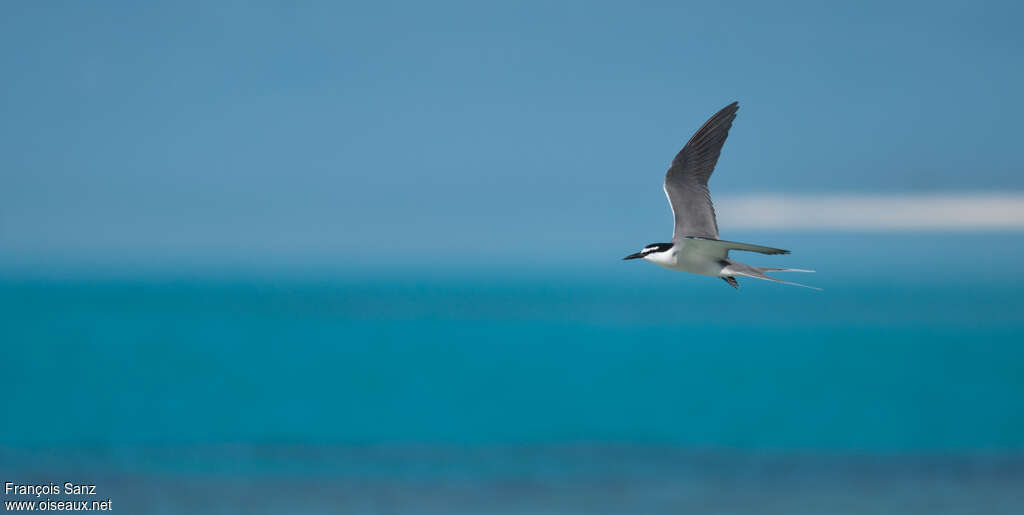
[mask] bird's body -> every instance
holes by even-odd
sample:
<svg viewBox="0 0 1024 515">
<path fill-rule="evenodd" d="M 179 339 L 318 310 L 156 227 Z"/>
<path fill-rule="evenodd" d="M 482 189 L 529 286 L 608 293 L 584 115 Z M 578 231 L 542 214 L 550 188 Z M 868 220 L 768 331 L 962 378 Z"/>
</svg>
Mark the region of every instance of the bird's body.
<svg viewBox="0 0 1024 515">
<path fill-rule="evenodd" d="M 728 254 L 729 247 L 722 244 L 733 243 L 701 238 L 687 237 L 677 241 L 669 251 L 652 253 L 647 257 L 649 261 L 669 269 L 703 275 L 721 277 L 729 274 L 723 274 L 723 270 L 729 265 Z M 777 253 L 785 253 L 784 250 Z"/>
<path fill-rule="evenodd" d="M 714 169 L 738 108 L 738 102 L 733 102 L 711 117 L 693 136 L 675 158 L 666 174 L 664 190 L 673 212 L 674 232 L 672 242 L 650 244 L 639 252 L 626 257 L 627 260 L 641 258 L 669 269 L 722 278 L 733 287 L 738 287 L 737 275 L 813 288 L 805 285 L 778 280 L 764 273 L 772 271 L 811 272 L 807 270 L 750 266 L 730 259 L 730 250 L 750 251 L 765 254 L 789 254 L 788 250 L 718 239 L 717 222 L 707 183 Z"/>
<path fill-rule="evenodd" d="M 649 261 L 669 269 L 702 275 L 715 276 L 720 276 L 723 265 L 720 258 L 714 255 L 706 249 L 701 249 L 701 240 L 695 239 L 685 239 L 674 245 L 669 252 L 654 253 L 649 256 Z"/>
</svg>

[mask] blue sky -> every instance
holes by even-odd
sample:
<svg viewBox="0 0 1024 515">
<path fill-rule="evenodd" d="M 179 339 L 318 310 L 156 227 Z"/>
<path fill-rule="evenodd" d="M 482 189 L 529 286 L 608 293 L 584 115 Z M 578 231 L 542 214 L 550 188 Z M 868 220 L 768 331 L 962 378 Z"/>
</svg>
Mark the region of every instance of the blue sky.
<svg viewBox="0 0 1024 515">
<path fill-rule="evenodd" d="M 742 106 L 711 187 L 713 194 L 796 193 L 1016 192 L 1024 189 L 1018 125 L 1024 111 L 1023 35 L 1016 25 L 1024 10 L 1017 3 L 869 2 L 843 6 L 818 3 L 694 3 L 511 2 L 502 5 L 474 2 L 276 3 L 238 2 L 138 4 L 8 3 L 0 8 L 0 113 L 0 256 L 145 256 L 316 255 L 360 259 L 375 253 L 420 251 L 437 256 L 483 247 L 495 252 L 539 250 L 562 242 L 631 247 L 667 238 L 671 227 L 659 184 L 670 158 L 709 115 L 734 99 Z"/>
</svg>

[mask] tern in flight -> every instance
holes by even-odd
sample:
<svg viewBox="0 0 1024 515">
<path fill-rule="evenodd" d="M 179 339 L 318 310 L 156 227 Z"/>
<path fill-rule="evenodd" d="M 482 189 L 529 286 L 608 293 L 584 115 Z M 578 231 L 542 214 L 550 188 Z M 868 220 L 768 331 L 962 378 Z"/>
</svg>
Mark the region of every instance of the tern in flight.
<svg viewBox="0 0 1024 515">
<path fill-rule="evenodd" d="M 816 289 L 810 286 L 784 281 L 769 276 L 764 272 L 814 272 L 810 270 L 750 266 L 729 258 L 730 250 L 758 252 L 764 254 L 789 254 L 788 250 L 731 241 L 720 240 L 715 213 L 707 184 L 713 172 L 738 109 L 738 102 L 733 102 L 711 117 L 691 138 L 673 160 L 666 174 L 664 189 L 674 216 L 674 234 L 671 242 L 649 244 L 637 253 L 627 256 L 624 260 L 641 258 L 669 269 L 721 278 L 735 288 L 739 287 L 737 276 L 749 277 Z"/>
</svg>

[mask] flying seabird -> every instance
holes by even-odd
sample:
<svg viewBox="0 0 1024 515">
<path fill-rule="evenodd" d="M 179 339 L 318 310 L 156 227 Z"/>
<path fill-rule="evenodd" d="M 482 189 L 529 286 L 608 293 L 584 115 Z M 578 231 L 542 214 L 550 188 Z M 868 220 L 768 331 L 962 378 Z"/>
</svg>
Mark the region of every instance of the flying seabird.
<svg viewBox="0 0 1024 515">
<path fill-rule="evenodd" d="M 814 272 L 810 270 L 750 266 L 729 258 L 730 250 L 750 251 L 765 254 L 789 254 L 788 250 L 732 241 L 720 240 L 715 213 L 707 183 L 712 174 L 738 109 L 738 102 L 733 102 L 711 117 L 691 138 L 673 160 L 665 176 L 664 189 L 674 216 L 674 234 L 671 242 L 649 244 L 637 253 L 626 256 L 624 260 L 641 258 L 669 269 L 722 278 L 731 286 L 738 288 L 737 276 L 750 277 L 814 289 L 819 288 L 780 280 L 769 276 L 764 272 Z"/>
</svg>

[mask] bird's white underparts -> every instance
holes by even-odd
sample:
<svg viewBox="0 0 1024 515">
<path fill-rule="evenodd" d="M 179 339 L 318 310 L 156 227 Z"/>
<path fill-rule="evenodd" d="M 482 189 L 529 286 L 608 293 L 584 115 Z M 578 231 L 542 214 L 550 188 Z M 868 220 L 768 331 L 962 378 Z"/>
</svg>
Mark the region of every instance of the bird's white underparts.
<svg viewBox="0 0 1024 515">
<path fill-rule="evenodd" d="M 720 277 L 736 289 L 739 285 L 737 275 L 815 289 L 819 288 L 780 280 L 765 274 L 769 272 L 814 272 L 800 269 L 750 266 L 731 259 L 728 252 L 735 250 L 767 254 L 789 254 L 788 250 L 752 244 L 720 240 L 715 213 L 707 184 L 713 172 L 738 109 L 738 102 L 733 102 L 711 117 L 691 138 L 673 160 L 665 176 L 664 189 L 674 216 L 674 234 L 671 242 L 649 244 L 639 252 L 625 257 L 624 260 L 643 259 L 670 269 L 708 276 Z"/>
</svg>

